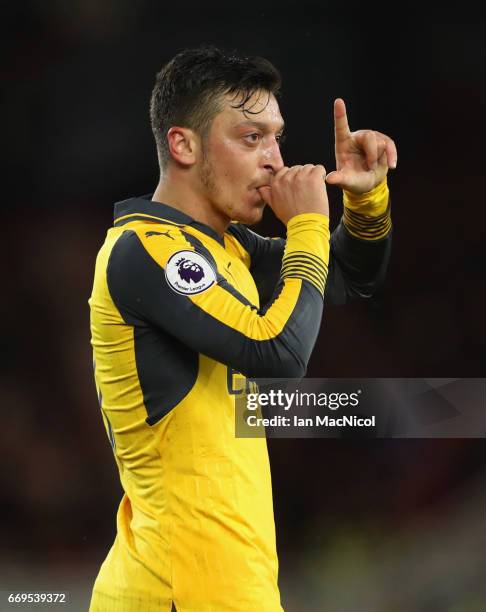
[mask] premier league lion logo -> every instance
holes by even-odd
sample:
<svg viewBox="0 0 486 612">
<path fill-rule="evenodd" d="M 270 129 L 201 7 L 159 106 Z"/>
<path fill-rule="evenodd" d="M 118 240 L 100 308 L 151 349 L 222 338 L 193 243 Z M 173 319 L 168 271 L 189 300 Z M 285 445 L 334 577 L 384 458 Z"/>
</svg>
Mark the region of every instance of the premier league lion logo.
<svg viewBox="0 0 486 612">
<path fill-rule="evenodd" d="M 217 274 L 212 264 L 202 255 L 194 251 L 184 250 L 174 252 L 167 262 L 165 269 L 165 277 L 167 282 L 172 290 L 181 295 L 195 295 L 204 292 L 217 283 Z"/>
<path fill-rule="evenodd" d="M 178 273 L 181 279 L 189 283 L 192 281 L 196 284 L 204 277 L 204 272 L 200 265 L 190 260 L 191 259 L 180 258 L 175 264 L 177 267 Z"/>
</svg>

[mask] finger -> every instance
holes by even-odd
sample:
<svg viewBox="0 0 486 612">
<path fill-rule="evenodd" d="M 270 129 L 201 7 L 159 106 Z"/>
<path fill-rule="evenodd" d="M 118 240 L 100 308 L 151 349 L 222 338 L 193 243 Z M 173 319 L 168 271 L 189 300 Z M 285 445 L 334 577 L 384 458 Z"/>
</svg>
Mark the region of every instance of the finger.
<svg viewBox="0 0 486 612">
<path fill-rule="evenodd" d="M 324 181 L 326 176 L 326 171 L 325 167 L 321 164 L 317 164 L 319 165 L 314 165 L 310 167 L 310 171 L 309 174 L 313 176 L 320 176 Z"/>
<path fill-rule="evenodd" d="M 262 200 L 271 206 L 272 204 L 272 191 L 270 186 L 263 186 L 258 188 L 257 187 L 258 194 L 259 193 Z"/>
<path fill-rule="evenodd" d="M 348 122 L 345 103 L 343 99 L 339 98 L 334 101 L 334 118 L 335 136 L 336 144 L 343 141 L 348 139 L 351 133 Z"/>
<path fill-rule="evenodd" d="M 302 170 L 303 166 L 301 165 L 296 165 L 289 168 L 288 174 L 294 174 Z"/>
<path fill-rule="evenodd" d="M 290 167 L 284 178 L 287 181 L 293 180 L 301 171 L 303 167 L 302 165 L 297 165 Z"/>
<path fill-rule="evenodd" d="M 397 152 L 395 144 L 391 139 L 388 139 L 386 144 L 386 148 L 387 158 L 389 160 L 388 165 L 391 168 L 395 169 L 397 166 Z"/>
<path fill-rule="evenodd" d="M 363 130 L 355 133 L 356 142 L 365 155 L 368 167 L 371 171 L 376 168 L 378 159 L 378 145 L 375 133 L 371 130 Z"/>
<path fill-rule="evenodd" d="M 339 184 L 344 181 L 344 177 L 341 171 L 332 171 L 325 176 L 325 182 L 329 184 Z"/>
<path fill-rule="evenodd" d="M 310 179 L 313 175 L 314 170 L 317 166 L 313 164 L 307 164 L 302 167 L 302 168 L 300 172 L 300 176 L 304 179 Z"/>
<path fill-rule="evenodd" d="M 386 148 L 384 148 L 381 154 L 378 159 L 378 166 L 382 168 L 388 168 L 389 166 L 388 161 L 388 157 Z"/>
<path fill-rule="evenodd" d="M 384 139 L 386 144 L 386 149 L 388 161 L 389 168 L 396 168 L 398 159 L 397 148 L 393 140 L 388 136 L 384 134 L 379 132 L 375 132 L 378 136 Z"/>
<path fill-rule="evenodd" d="M 377 137 L 377 157 L 378 165 L 379 163 L 380 165 L 383 154 L 386 150 L 386 142 L 383 138 Z"/>
<path fill-rule="evenodd" d="M 279 170 L 273 177 L 272 182 L 277 179 L 281 179 L 289 170 L 290 168 L 286 166 L 285 166 Z"/>
</svg>

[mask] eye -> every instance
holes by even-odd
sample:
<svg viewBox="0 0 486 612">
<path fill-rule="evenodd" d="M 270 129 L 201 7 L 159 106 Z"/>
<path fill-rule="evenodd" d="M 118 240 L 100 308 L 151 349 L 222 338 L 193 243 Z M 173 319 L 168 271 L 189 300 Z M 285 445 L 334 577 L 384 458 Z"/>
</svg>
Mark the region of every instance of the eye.
<svg viewBox="0 0 486 612">
<path fill-rule="evenodd" d="M 261 134 L 257 133 L 252 133 L 245 136 L 244 137 L 249 143 L 253 144 L 257 144 L 261 138 Z"/>
<path fill-rule="evenodd" d="M 280 147 L 285 141 L 286 135 L 284 134 L 277 134 L 276 136 L 276 140 Z"/>
</svg>

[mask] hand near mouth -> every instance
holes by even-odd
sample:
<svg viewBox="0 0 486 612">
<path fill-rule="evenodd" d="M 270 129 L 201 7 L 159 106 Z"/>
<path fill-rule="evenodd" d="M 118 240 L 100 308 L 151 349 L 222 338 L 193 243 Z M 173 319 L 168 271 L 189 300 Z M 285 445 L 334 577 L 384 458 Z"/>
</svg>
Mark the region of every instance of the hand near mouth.
<svg viewBox="0 0 486 612">
<path fill-rule="evenodd" d="M 284 167 L 275 174 L 270 185 L 264 185 L 256 189 L 264 201 L 268 203 L 278 218 L 286 225 L 291 218 L 301 213 L 317 213 L 329 216 L 329 208 L 326 188 L 324 182 L 326 174 L 325 168 L 321 165 L 308 164 L 303 166 Z"/>
</svg>

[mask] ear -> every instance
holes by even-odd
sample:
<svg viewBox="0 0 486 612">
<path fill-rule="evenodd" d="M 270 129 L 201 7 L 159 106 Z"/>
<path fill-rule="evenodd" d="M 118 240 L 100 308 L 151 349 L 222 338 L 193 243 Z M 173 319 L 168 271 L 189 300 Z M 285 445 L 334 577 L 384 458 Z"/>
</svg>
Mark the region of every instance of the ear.
<svg viewBox="0 0 486 612">
<path fill-rule="evenodd" d="M 193 166 L 196 162 L 198 144 L 198 140 L 195 134 L 191 129 L 173 126 L 167 131 L 167 140 L 170 153 L 173 159 L 184 166 Z"/>
</svg>

